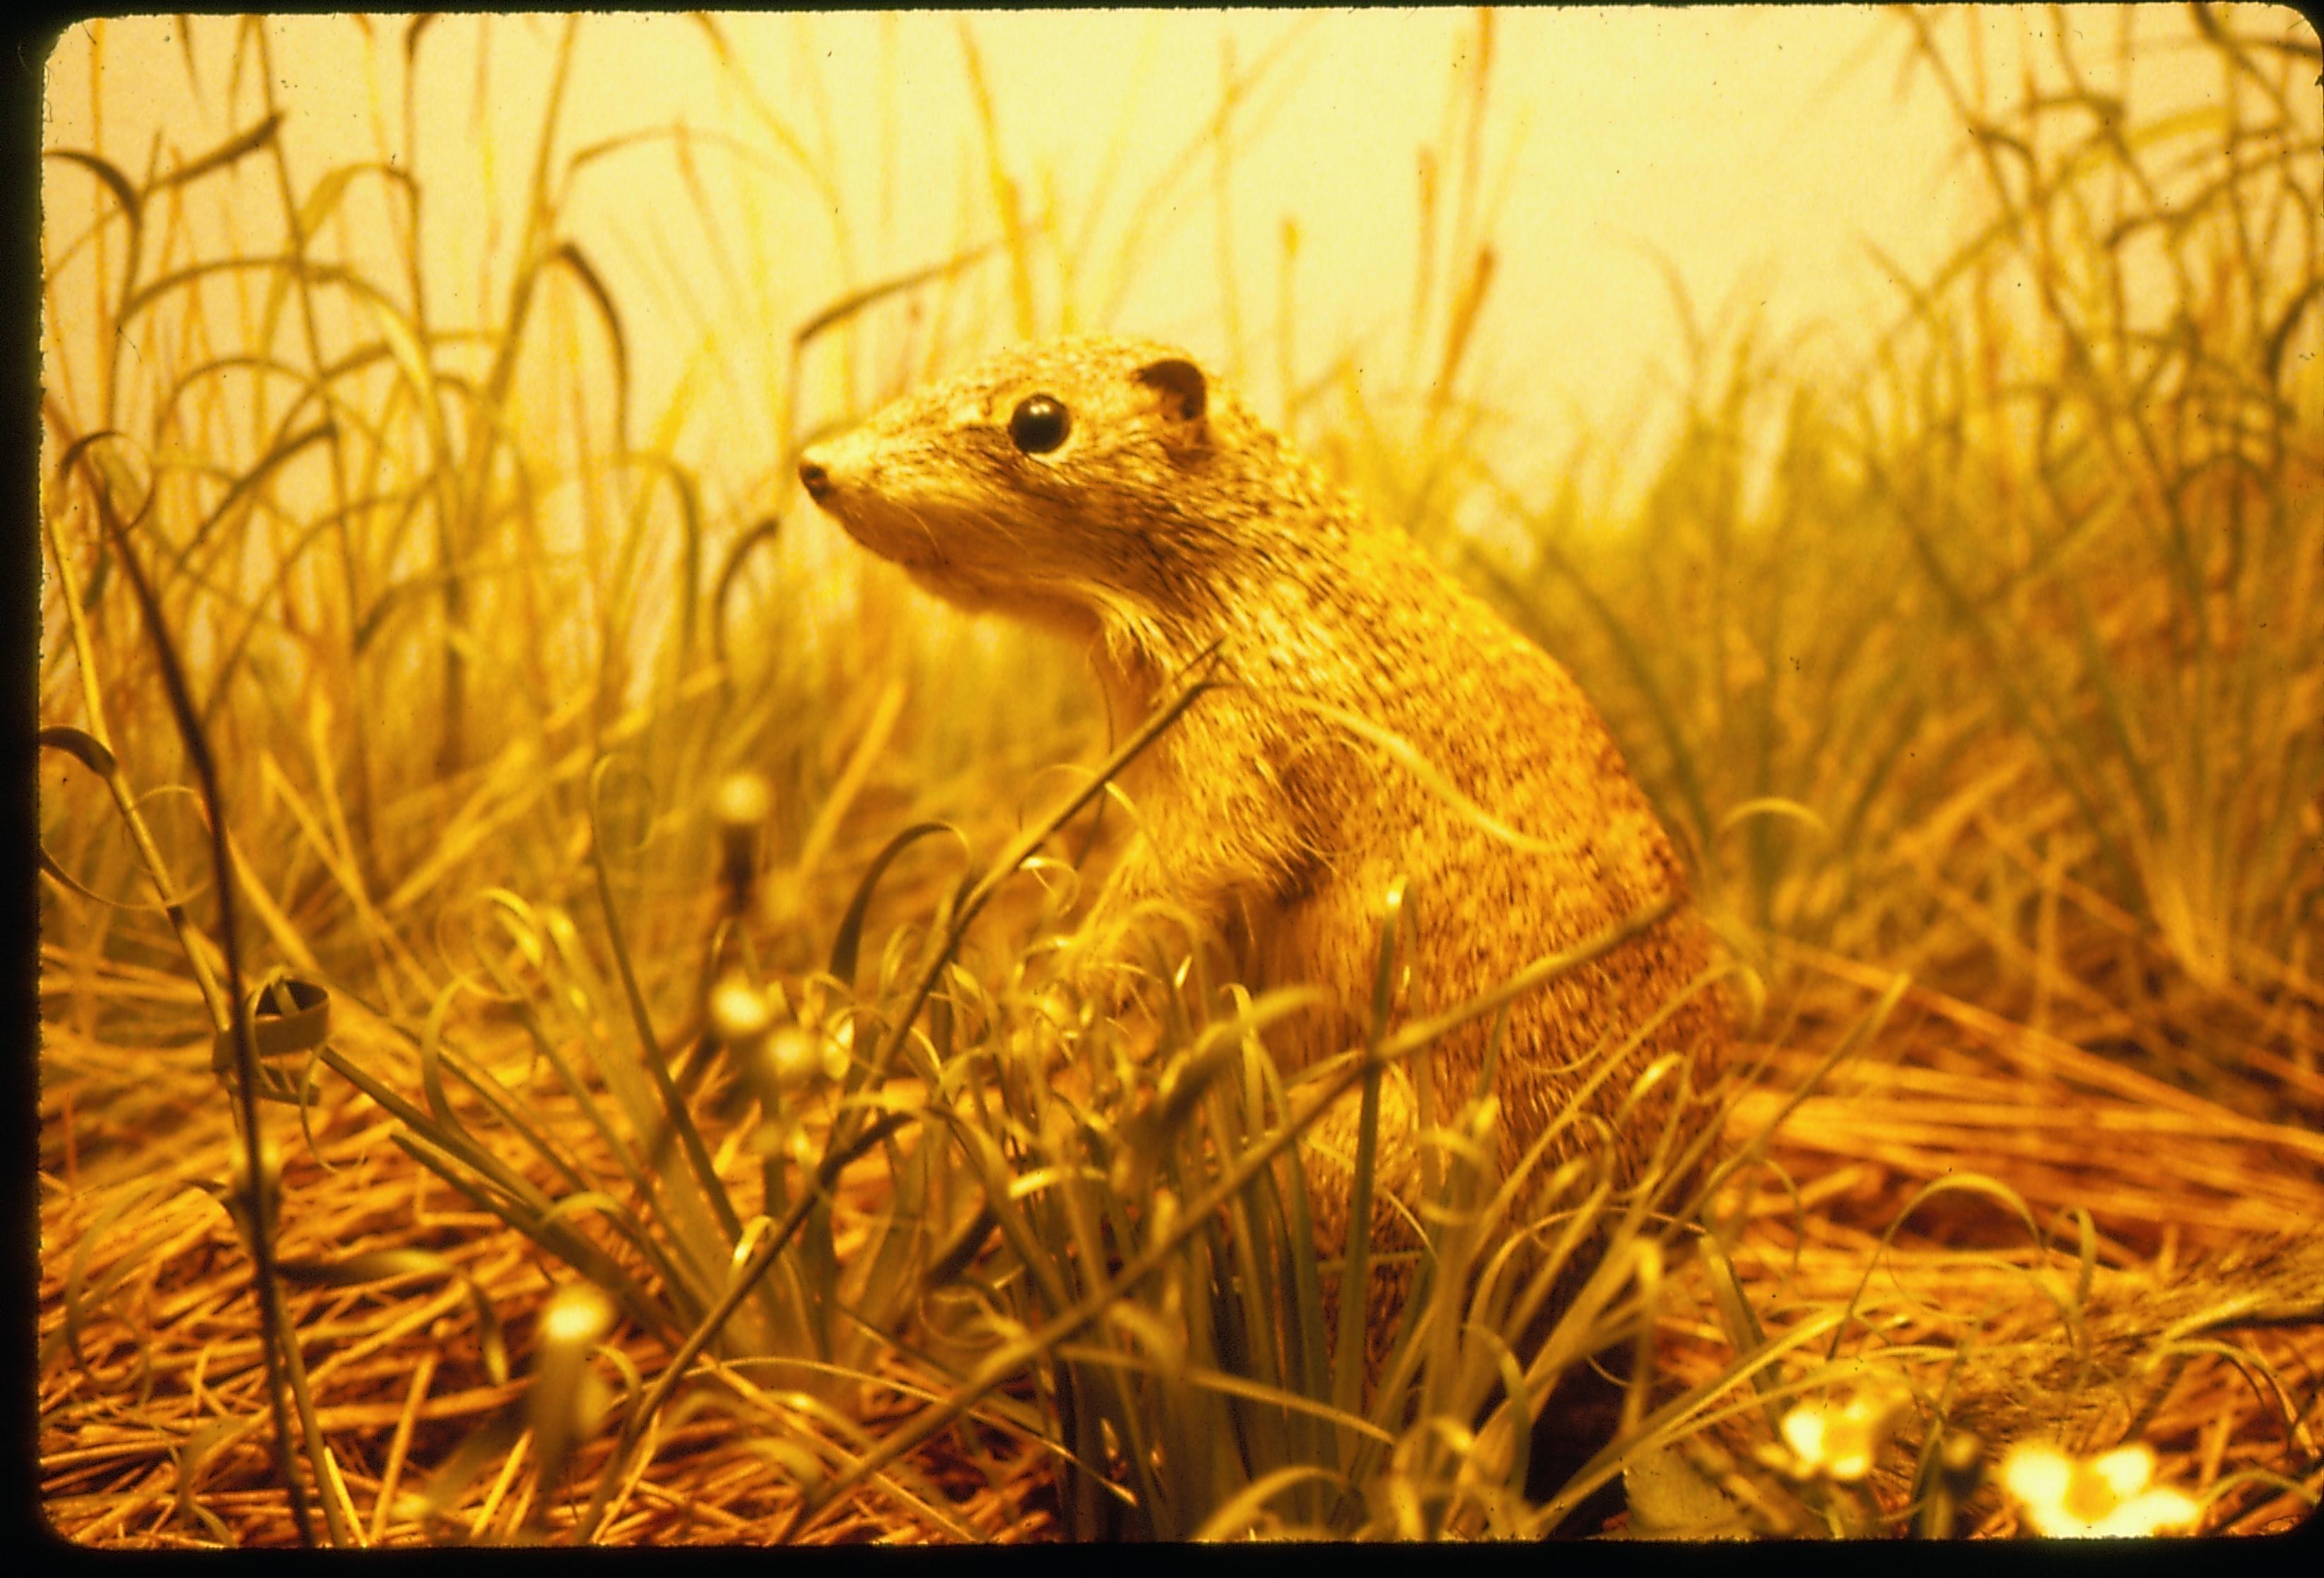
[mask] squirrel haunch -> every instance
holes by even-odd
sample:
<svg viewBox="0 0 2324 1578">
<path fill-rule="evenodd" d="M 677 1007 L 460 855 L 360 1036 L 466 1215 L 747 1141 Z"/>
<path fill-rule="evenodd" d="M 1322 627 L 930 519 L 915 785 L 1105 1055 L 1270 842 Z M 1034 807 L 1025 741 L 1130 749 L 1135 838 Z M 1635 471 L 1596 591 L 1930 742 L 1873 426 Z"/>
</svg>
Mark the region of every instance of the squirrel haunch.
<svg viewBox="0 0 2324 1578">
<path fill-rule="evenodd" d="M 809 448 L 799 471 L 810 496 L 855 540 L 948 602 L 1041 623 L 1085 646 L 1119 727 L 1145 717 L 1192 661 L 1216 643 L 1222 687 L 1202 697 L 1125 776 L 1142 828 L 1103 902 L 1116 909 L 1166 894 L 1216 924 L 1253 986 L 1310 983 L 1329 990 L 1340 1013 L 1299 1015 L 1277 1055 L 1292 1066 L 1354 1045 L 1370 997 L 1385 894 L 1401 875 L 1418 904 L 1404 1016 L 1443 1010 L 1685 889 L 1684 871 L 1606 728 L 1571 678 L 1397 531 L 1379 523 L 1180 350 L 1133 340 L 1097 337 L 1019 348 L 887 406 L 853 431 Z M 1691 905 L 1599 959 L 1513 1002 L 1496 1069 L 1499 1163 L 1508 1168 L 1591 1088 L 1547 1148 L 1543 1173 L 1578 1155 L 1603 1160 L 1618 1192 L 1646 1181 L 1654 1157 L 1683 1155 L 1710 1117 L 1699 1094 L 1725 1058 L 1729 1028 L 1709 976 L 1710 940 Z M 1353 1106 L 1323 1123 L 1306 1163 L 1323 1242 L 1343 1243 L 1351 1149 Z M 1475 1089 L 1489 1020 L 1446 1036 L 1425 1057 L 1439 1122 Z M 1380 1183 L 1412 1195 L 1414 1114 L 1399 1101 L 1383 1107 Z M 1400 737 L 1442 781 L 1528 843 L 1515 847 L 1336 715 Z M 1691 1061 L 1633 1100 L 1637 1076 L 1672 1052 Z"/>
</svg>

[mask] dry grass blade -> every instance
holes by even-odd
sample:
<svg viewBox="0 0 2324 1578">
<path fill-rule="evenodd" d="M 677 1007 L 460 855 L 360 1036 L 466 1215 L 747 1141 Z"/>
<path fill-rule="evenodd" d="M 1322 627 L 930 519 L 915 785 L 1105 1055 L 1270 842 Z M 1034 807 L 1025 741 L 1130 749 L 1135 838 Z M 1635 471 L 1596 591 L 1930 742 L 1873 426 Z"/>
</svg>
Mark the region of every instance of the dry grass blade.
<svg viewBox="0 0 2324 1578">
<path fill-rule="evenodd" d="M 301 1361 L 287 1319 L 274 1253 L 274 1206 L 258 1118 L 260 1067 L 235 941 L 233 875 L 226 843 L 226 810 L 221 801 L 220 780 L 154 594 L 138 565 L 126 524 L 115 516 L 109 496 L 99 483 L 93 496 L 126 578 L 141 606 L 170 706 L 201 788 L 211 829 L 211 856 L 219 909 L 220 949 L 226 966 L 224 986 L 235 1047 L 234 1094 L 238 1105 L 243 1151 L 238 1201 L 247 1225 L 254 1282 L 264 1316 L 263 1352 L 267 1362 L 278 1463 L 302 1545 L 314 1544 L 306 1498 L 290 1444 L 289 1396 L 294 1390 L 312 1462 L 321 1461 L 321 1444 L 304 1390 Z M 324 1503 L 336 1534 L 339 1518 L 336 1502 Z M 164 880 L 157 870 L 154 881 L 167 891 Z"/>
<path fill-rule="evenodd" d="M 171 169 L 152 184 L 156 192 L 173 187 L 188 184 L 229 166 L 274 143 L 282 121 L 281 114 L 271 114 L 209 152 Z"/>
<path fill-rule="evenodd" d="M 1187 1204 L 1177 1225 L 1160 1234 L 1096 1289 L 1038 1330 L 1004 1346 L 983 1361 L 952 1397 L 892 1432 L 858 1469 L 835 1480 L 804 1504 L 785 1535 L 795 1536 L 855 1481 L 898 1458 L 962 1416 L 983 1395 L 1105 1315 L 1222 1206 L 1244 1191 L 1329 1108 L 1369 1080 L 1376 1084 L 1381 1065 L 1424 1052 L 1452 1028 L 1492 1013 L 1506 1001 L 1580 967 L 1643 932 L 1669 912 L 1673 901 L 1666 899 L 1571 950 L 1544 958 L 1491 992 L 1425 1020 L 1416 1021 L 1380 1041 L 1371 1053 L 1322 1086 L 1298 1116 L 1245 1153 L 1211 1188 Z"/>
</svg>

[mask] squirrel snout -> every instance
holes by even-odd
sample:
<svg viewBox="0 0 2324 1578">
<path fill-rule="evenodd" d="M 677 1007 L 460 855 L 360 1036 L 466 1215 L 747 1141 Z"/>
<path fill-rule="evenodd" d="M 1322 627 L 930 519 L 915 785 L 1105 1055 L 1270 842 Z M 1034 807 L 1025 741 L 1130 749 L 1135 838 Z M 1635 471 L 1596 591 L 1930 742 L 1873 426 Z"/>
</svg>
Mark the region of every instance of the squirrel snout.
<svg viewBox="0 0 2324 1578">
<path fill-rule="evenodd" d="M 826 496 L 831 487 L 828 475 L 823 466 L 811 458 L 802 458 L 799 463 L 798 474 L 801 483 L 810 498 L 819 502 Z"/>
</svg>

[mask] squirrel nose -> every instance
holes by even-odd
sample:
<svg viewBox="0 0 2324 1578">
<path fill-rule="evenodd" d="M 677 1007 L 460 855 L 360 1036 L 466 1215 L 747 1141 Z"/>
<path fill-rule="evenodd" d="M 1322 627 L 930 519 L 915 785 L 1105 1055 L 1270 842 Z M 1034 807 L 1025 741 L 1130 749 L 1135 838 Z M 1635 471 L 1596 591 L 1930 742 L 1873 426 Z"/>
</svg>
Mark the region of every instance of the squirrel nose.
<svg viewBox="0 0 2324 1578">
<path fill-rule="evenodd" d="M 827 473 L 823 466 L 809 458 L 802 458 L 798 466 L 798 475 L 803 486 L 813 500 L 821 501 L 831 489 Z"/>
</svg>

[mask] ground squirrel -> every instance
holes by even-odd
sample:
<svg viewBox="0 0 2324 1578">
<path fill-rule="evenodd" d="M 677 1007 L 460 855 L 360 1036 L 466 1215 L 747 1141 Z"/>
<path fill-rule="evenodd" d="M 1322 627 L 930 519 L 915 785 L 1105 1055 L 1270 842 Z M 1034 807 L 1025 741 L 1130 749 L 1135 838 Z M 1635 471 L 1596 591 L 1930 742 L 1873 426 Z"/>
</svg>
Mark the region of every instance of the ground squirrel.
<svg viewBox="0 0 2324 1578">
<path fill-rule="evenodd" d="M 809 448 L 798 468 L 807 493 L 855 540 L 948 602 L 1043 624 L 1087 650 L 1118 727 L 1135 725 L 1213 645 L 1222 687 L 1204 696 L 1125 776 L 1142 829 L 1102 901 L 1112 908 L 1165 893 L 1216 925 L 1252 984 L 1319 983 L 1346 1011 L 1302 1016 L 1293 1042 L 1268 1041 L 1286 1066 L 1347 1049 L 1369 1009 L 1386 893 L 1403 876 L 1418 907 L 1404 1015 L 1434 1012 L 1484 992 L 1530 962 L 1601 931 L 1686 884 L 1669 842 L 1603 724 L 1570 677 L 1395 530 L 1378 522 L 1181 351 L 1133 340 L 1088 337 L 1020 348 L 889 405 L 851 432 Z M 1615 1187 L 1627 1187 L 1669 1129 L 1683 1142 L 1701 1130 L 1703 1112 L 1673 1112 L 1682 1087 L 1701 1088 L 1723 1058 L 1729 1028 L 1704 981 L 1711 949 L 1694 910 L 1684 906 L 1601 959 L 1515 1002 L 1496 1070 L 1500 1164 L 1513 1165 L 1628 1037 L 1667 1012 L 1592 1092 L 1583 1110 L 1610 1125 Z M 1306 1158 L 1321 1243 L 1344 1242 L 1351 1121 L 1324 1123 Z M 1474 1089 L 1488 1037 L 1481 1022 L 1441 1041 L 1427 1057 L 1440 1122 Z M 1383 1102 L 1380 1181 L 1411 1195 L 1410 1103 Z M 1606 1146 L 1607 1129 L 1585 1121 L 1566 1125 L 1543 1167 Z M 1693 1060 L 1624 1112 L 1637 1075 L 1672 1051 Z M 1443 784 L 1533 843 L 1516 849 L 1441 792 Z M 1440 779 L 1434 789 L 1380 743 L 1397 735 Z"/>
</svg>

